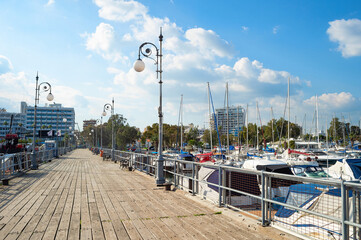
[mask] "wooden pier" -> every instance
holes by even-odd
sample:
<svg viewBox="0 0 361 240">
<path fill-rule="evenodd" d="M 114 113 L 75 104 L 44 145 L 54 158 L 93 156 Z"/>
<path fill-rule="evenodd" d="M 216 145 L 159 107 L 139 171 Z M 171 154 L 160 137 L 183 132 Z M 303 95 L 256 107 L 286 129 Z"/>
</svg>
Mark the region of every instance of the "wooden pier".
<svg viewBox="0 0 361 240">
<path fill-rule="evenodd" d="M 98 156 L 85 149 L 79 149 L 49 163 L 40 166 L 39 170 L 30 171 L 20 177 L 11 180 L 9 186 L 0 186 L 0 239 L 97 239 L 246 239 L 297 239 L 270 227 L 263 228 L 257 222 L 231 210 L 217 207 L 196 197 L 190 197 L 183 191 L 166 191 L 162 188 L 156 187 L 154 178 L 138 172 L 130 172 L 109 161 L 104 161 Z"/>
</svg>

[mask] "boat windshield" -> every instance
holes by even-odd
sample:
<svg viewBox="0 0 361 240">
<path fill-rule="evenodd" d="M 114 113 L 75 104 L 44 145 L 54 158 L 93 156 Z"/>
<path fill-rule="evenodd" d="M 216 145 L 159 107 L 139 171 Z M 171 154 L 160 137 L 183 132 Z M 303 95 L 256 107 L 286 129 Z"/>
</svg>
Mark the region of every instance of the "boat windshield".
<svg viewBox="0 0 361 240">
<path fill-rule="evenodd" d="M 310 166 L 308 167 L 294 167 L 294 169 L 293 169 L 296 176 L 311 177 L 315 178 L 319 178 L 330 177 L 321 167 Z"/>
</svg>

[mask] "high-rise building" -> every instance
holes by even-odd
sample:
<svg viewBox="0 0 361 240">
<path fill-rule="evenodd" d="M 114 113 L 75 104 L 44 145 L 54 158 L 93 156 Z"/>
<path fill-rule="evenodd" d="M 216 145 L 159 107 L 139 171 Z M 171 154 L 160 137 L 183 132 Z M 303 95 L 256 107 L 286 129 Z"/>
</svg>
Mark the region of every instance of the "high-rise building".
<svg viewBox="0 0 361 240">
<path fill-rule="evenodd" d="M 96 121 L 98 120 L 89 119 L 91 120 L 84 120 L 83 123 L 83 129 L 84 129 L 89 126 L 95 126 L 96 125 Z"/>
<path fill-rule="evenodd" d="M 215 117 L 216 117 L 218 129 L 220 130 L 220 134 L 227 134 L 227 121 L 228 123 L 228 130 L 229 134 L 234 134 L 232 135 L 238 136 L 238 133 L 241 131 L 245 124 L 245 110 L 241 106 L 237 106 L 235 107 L 233 106 L 228 108 L 228 122 L 227 119 L 227 108 L 224 108 L 216 109 Z M 212 115 L 211 122 L 211 126 L 213 130 L 216 130 L 216 127 L 214 115 Z"/>
<path fill-rule="evenodd" d="M 62 107 L 62 105 L 58 103 L 48 104 L 44 106 L 37 106 L 36 117 L 36 135 L 39 136 L 39 130 L 53 130 L 54 134 L 58 132 L 61 139 L 67 133 L 71 138 L 74 134 L 75 124 L 75 113 L 74 108 Z M 25 114 L 25 127 L 27 132 L 32 133 L 33 129 L 34 121 L 34 106 L 28 106 L 25 102 L 21 102 L 21 114 Z"/>
<path fill-rule="evenodd" d="M 18 134 L 20 138 L 21 137 L 25 137 L 24 136 L 26 132 L 25 125 L 25 115 L 20 113 L 15 113 L 3 111 L 1 111 L 0 114 L 0 137 L 5 137 L 6 134 L 11 133 Z M 11 127 L 11 132 L 10 130 Z"/>
</svg>

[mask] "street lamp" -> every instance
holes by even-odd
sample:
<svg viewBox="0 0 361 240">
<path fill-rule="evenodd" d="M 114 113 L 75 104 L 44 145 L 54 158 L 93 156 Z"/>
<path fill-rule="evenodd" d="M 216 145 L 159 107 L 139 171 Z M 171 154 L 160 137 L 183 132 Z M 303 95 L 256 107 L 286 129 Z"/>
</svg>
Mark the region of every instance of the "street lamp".
<svg viewBox="0 0 361 240">
<path fill-rule="evenodd" d="M 34 113 L 34 117 L 33 136 L 33 145 L 32 154 L 31 169 L 34 170 L 38 169 L 38 165 L 36 159 L 36 153 L 35 149 L 36 139 L 36 120 L 37 120 L 36 116 L 37 104 L 39 104 L 40 90 L 41 88 L 44 92 L 49 91 L 49 95 L 48 93 L 47 98 L 48 101 L 52 101 L 54 98 L 54 97 L 51 92 L 51 85 L 47 82 L 43 82 L 39 84 L 38 83 L 38 78 L 39 80 L 38 73 L 37 72 L 36 81 L 35 96 Z"/>
<path fill-rule="evenodd" d="M 165 179 L 163 175 L 163 165 L 164 161 L 162 152 L 163 132 L 163 124 L 162 101 L 162 45 L 163 37 L 162 32 L 162 28 L 160 28 L 159 43 L 159 50 L 155 44 L 149 42 L 145 42 L 139 46 L 138 58 L 134 64 L 134 70 L 138 72 L 142 72 L 144 70 L 145 66 L 144 62 L 141 60 L 140 56 L 142 55 L 147 58 L 154 60 L 157 67 L 156 74 L 157 72 L 157 79 L 159 79 L 160 98 L 159 103 L 158 113 L 159 119 L 159 138 L 158 158 L 156 162 L 157 166 L 156 185 L 162 185 L 165 183 Z M 151 57 L 152 53 L 152 48 L 156 49 L 156 59 Z M 145 48 L 145 51 L 142 49 Z"/>
<path fill-rule="evenodd" d="M 99 146 L 99 144 L 97 132 L 98 127 L 96 127 L 96 144 L 98 148 Z M 102 124 L 102 120 L 99 119 L 97 119 L 96 122 L 97 126 L 99 123 L 101 127 L 102 127 L 101 124 Z M 101 137 L 99 138 L 102 138 L 102 128 L 101 129 Z M 101 118 L 102 119 L 102 115 Z"/>
<path fill-rule="evenodd" d="M 102 124 L 103 115 L 101 115 L 100 126 L 101 124 L 101 140 L 100 138 L 101 146 L 101 150 L 103 146 L 103 129 L 102 131 L 103 127 Z"/>
<path fill-rule="evenodd" d="M 60 131 L 60 135 L 59 132 L 58 126 L 59 118 L 59 108 L 57 108 L 57 112 L 56 125 L 56 158 L 60 157 L 59 156 L 59 152 L 58 148 L 59 142 L 59 135 L 61 138 L 61 129 Z M 63 116 L 65 115 L 65 114 L 61 112 L 60 112 L 63 117 L 62 122 L 66 123 L 67 122 L 67 118 Z"/>
<path fill-rule="evenodd" d="M 95 143 L 94 142 L 95 142 L 94 138 L 95 140 L 94 136 L 95 138 L 94 133 L 94 129 L 91 129 L 92 136 L 93 140 L 93 147 L 95 148 Z"/>
<path fill-rule="evenodd" d="M 92 134 L 93 133 L 89 132 L 90 144 L 89 144 L 91 147 L 92 138 L 91 140 Z"/>
<path fill-rule="evenodd" d="M 103 112 L 102 115 L 105 116 L 106 116 L 107 113 L 105 112 L 111 110 L 112 126 L 112 146 L 111 155 L 112 161 L 115 161 L 114 152 L 115 149 L 114 144 L 114 116 L 113 118 L 114 112 L 114 97 L 112 100 L 112 104 L 108 104 L 110 103 L 105 104 L 103 108 Z"/>
<path fill-rule="evenodd" d="M 69 126 L 69 142 L 68 146 L 70 146 L 71 148 L 73 141 L 73 139 L 74 131 L 71 130 L 73 130 L 72 126 Z"/>
</svg>

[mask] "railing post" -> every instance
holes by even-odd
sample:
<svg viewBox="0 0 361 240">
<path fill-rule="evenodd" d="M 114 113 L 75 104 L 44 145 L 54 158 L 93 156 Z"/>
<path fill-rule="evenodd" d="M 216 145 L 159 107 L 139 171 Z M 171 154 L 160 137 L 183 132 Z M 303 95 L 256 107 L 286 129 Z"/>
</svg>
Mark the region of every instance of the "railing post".
<svg viewBox="0 0 361 240">
<path fill-rule="evenodd" d="M 5 158 L 2 156 L 0 158 L 0 174 L 1 178 L 4 178 L 5 167 L 4 166 L 5 162 L 4 164 L 3 162 Z"/>
<path fill-rule="evenodd" d="M 195 165 L 193 161 L 192 163 L 192 196 L 196 195 L 195 194 Z"/>
<path fill-rule="evenodd" d="M 342 239 L 344 240 L 348 240 L 349 238 L 349 234 L 348 230 L 349 226 L 344 222 L 347 220 L 348 216 L 348 208 L 347 203 L 348 201 L 347 190 L 344 184 L 344 180 L 342 180 L 341 183 L 341 193 L 342 217 L 341 221 L 342 227 Z"/>
<path fill-rule="evenodd" d="M 357 192 L 354 189 L 352 192 L 352 207 L 353 211 L 352 215 L 353 219 L 353 223 L 356 223 L 356 216 L 357 214 L 356 203 L 357 205 L 356 200 L 357 200 L 356 197 Z M 357 229 L 354 225 L 353 227 L 353 235 L 354 237 L 352 238 L 356 239 L 356 231 Z"/>
<path fill-rule="evenodd" d="M 14 174 L 15 170 L 14 164 L 15 166 L 14 156 L 12 156 L 11 159 L 12 159 L 11 164 L 11 170 L 12 168 L 11 174 Z"/>
<path fill-rule="evenodd" d="M 226 171 L 223 167 L 222 169 L 222 186 L 226 187 L 227 183 L 226 185 L 226 179 L 227 179 L 226 175 Z M 227 198 L 226 189 L 223 188 L 222 190 L 223 204 L 226 205 L 227 205 L 227 200 L 226 202 Z"/>
<path fill-rule="evenodd" d="M 360 192 L 356 192 L 358 193 L 357 196 L 358 214 L 358 224 L 361 224 L 361 199 L 360 194 L 361 194 Z M 358 230 L 358 239 L 361 239 L 361 230 L 359 227 Z M 356 236 L 356 233 L 353 234 Z"/>
<path fill-rule="evenodd" d="M 222 169 L 221 164 L 218 169 L 218 184 L 219 200 L 219 207 L 223 206 L 222 205 L 222 187 L 221 189 L 222 181 Z"/>
<path fill-rule="evenodd" d="M 196 171 L 195 178 L 197 179 L 196 184 L 196 192 L 198 195 L 199 191 L 199 174 L 198 169 L 199 171 L 199 167 L 197 164 L 195 170 Z"/>
<path fill-rule="evenodd" d="M 175 158 L 174 161 L 173 167 L 174 169 L 173 168 L 174 175 L 173 173 L 174 179 L 174 186 L 177 187 L 177 175 L 176 177 L 177 169 L 177 163 Z"/>
<path fill-rule="evenodd" d="M 261 204 L 262 220 L 261 218 L 262 222 L 262 226 L 266 226 L 266 208 L 264 198 L 265 200 L 265 189 L 266 191 L 265 183 L 265 179 L 264 172 L 262 169 L 261 174 Z"/>
</svg>

